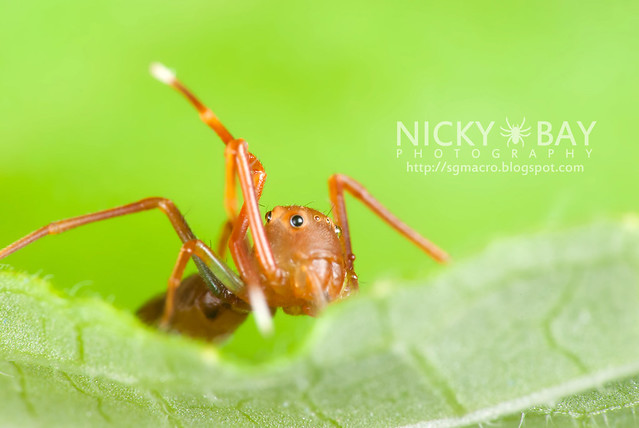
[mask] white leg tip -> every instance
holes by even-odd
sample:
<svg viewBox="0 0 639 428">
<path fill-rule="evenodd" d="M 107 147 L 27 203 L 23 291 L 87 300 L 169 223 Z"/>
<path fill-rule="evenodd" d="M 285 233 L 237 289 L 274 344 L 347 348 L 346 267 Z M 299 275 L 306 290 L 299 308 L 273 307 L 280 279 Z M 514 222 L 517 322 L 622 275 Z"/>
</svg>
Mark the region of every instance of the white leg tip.
<svg viewBox="0 0 639 428">
<path fill-rule="evenodd" d="M 161 82 L 169 85 L 174 82 L 176 77 L 174 72 L 162 64 L 157 62 L 155 62 L 150 65 L 150 72 L 152 76 Z"/>
<path fill-rule="evenodd" d="M 249 284 L 248 288 L 249 300 L 253 311 L 257 326 L 261 333 L 265 336 L 271 335 L 274 329 L 270 308 L 269 308 L 265 297 L 260 287 L 258 286 L 250 286 Z"/>
</svg>

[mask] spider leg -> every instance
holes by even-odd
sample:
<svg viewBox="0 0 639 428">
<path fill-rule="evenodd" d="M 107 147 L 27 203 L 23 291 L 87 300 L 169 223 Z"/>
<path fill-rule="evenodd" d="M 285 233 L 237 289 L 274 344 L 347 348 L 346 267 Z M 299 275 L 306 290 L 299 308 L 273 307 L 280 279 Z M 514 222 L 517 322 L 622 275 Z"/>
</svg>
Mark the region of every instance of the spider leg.
<svg viewBox="0 0 639 428">
<path fill-rule="evenodd" d="M 256 256 L 260 270 L 269 280 L 278 280 L 281 273 L 277 266 L 264 230 L 259 209 L 258 201 L 261 195 L 266 178 L 266 174 L 262 165 L 257 159 L 248 152 L 248 144 L 242 139 L 230 142 L 227 147 L 227 170 L 232 169 L 233 175 L 237 174 L 244 199 L 244 203 L 234 224 L 232 233 L 229 242 L 229 248 L 238 268 L 243 276 L 252 277 L 258 275 L 257 267 L 251 262 L 247 244 L 245 239 L 248 228 L 250 228 L 254 243 Z"/>
<path fill-rule="evenodd" d="M 236 162 L 235 161 L 236 151 L 233 145 L 227 145 L 225 149 L 225 161 L 226 166 L 225 171 L 225 206 L 227 213 L 228 219 L 225 223 L 219 238 L 217 247 L 219 256 L 223 257 L 229 244 L 229 240 L 233 231 L 233 226 L 237 217 L 235 205 L 237 204 L 235 185 L 236 186 L 235 176 L 237 172 Z M 258 201 L 261 196 L 262 188 L 257 189 L 264 180 L 266 175 L 263 167 L 260 161 L 253 155 L 249 152 L 250 171 L 253 179 Z M 246 235 L 246 229 L 243 234 Z"/>
<path fill-rule="evenodd" d="M 348 272 L 354 276 L 350 281 L 356 289 L 357 287 L 357 277 L 354 275 L 353 264 L 355 257 L 352 250 L 350 231 L 347 215 L 346 206 L 344 199 L 344 192 L 346 191 L 366 205 L 370 210 L 398 232 L 416 245 L 429 255 L 439 262 L 447 262 L 448 256 L 445 252 L 423 237 L 400 220 L 387 209 L 368 192 L 365 187 L 350 177 L 340 174 L 334 174 L 329 179 L 329 193 L 331 201 L 335 209 L 335 216 L 338 224 L 342 231 L 345 252 L 347 263 L 346 267 Z"/>
<path fill-rule="evenodd" d="M 153 77 L 162 82 L 174 88 L 184 96 L 199 113 L 202 121 L 215 131 L 225 144 L 233 140 L 233 137 L 220 121 L 214 113 L 208 108 L 187 88 L 176 78 L 175 73 L 160 63 L 153 63 L 150 67 L 150 71 Z"/>
<path fill-rule="evenodd" d="M 500 133 L 500 135 L 506 137 L 510 135 L 511 135 L 511 134 L 507 132 L 505 133 L 501 132 L 503 133 Z"/>
<path fill-rule="evenodd" d="M 258 201 L 262 191 L 266 175 L 261 164 L 254 155 L 249 152 L 246 143 L 242 140 L 235 140 L 213 112 L 209 109 L 175 77 L 174 73 L 162 65 L 157 63 L 151 65 L 151 74 L 162 82 L 171 86 L 181 93 L 198 111 L 202 120 L 215 131 L 225 144 L 226 172 L 224 204 L 228 218 L 218 246 L 225 245 L 227 240 L 234 261 L 243 278 L 247 280 L 248 288 L 248 297 L 256 310 L 256 318 L 265 317 L 257 313 L 262 313 L 265 300 L 260 288 L 258 294 L 257 287 L 260 282 L 260 268 L 262 268 L 268 279 L 274 279 L 280 275 L 265 235 L 259 211 Z M 246 236 L 249 225 L 255 244 L 257 259 L 260 266 L 255 266 L 250 255 Z M 237 201 L 235 176 L 238 176 L 245 201 L 238 216 L 236 211 Z M 231 229 L 230 235 L 227 239 L 229 229 Z"/>
<path fill-rule="evenodd" d="M 160 81 L 172 87 L 185 97 L 190 104 L 198 111 L 201 120 L 217 133 L 226 146 L 235 139 L 221 122 L 218 117 L 195 96 L 183 83 L 178 80 L 173 72 L 163 65 L 158 63 L 152 63 L 150 70 L 152 75 Z M 227 169 L 225 184 L 224 205 L 229 222 L 233 222 L 237 216 L 237 212 L 236 183 L 234 175 L 234 171 Z M 255 159 L 255 156 L 249 153 L 250 158 Z M 224 233 L 219 241 L 224 241 Z M 227 154 L 227 165 L 230 159 Z"/>
<path fill-rule="evenodd" d="M 191 258 L 200 260 L 213 271 L 219 274 L 221 271 L 223 277 L 228 281 L 225 285 L 226 292 L 219 296 L 232 302 L 234 296 L 229 290 L 237 291 L 242 289 L 244 285 L 241 279 L 222 262 L 217 257 L 213 251 L 201 241 L 197 239 L 192 239 L 183 244 L 179 253 L 175 266 L 169 279 L 163 312 L 160 321 L 160 326 L 169 327 L 175 308 L 176 292 L 181 283 L 185 268 L 188 262 Z"/>
<path fill-rule="evenodd" d="M 525 117 L 524 117 L 521 124 L 519 126 L 520 129 L 523 128 L 523 127 L 525 123 Z"/>
<path fill-rule="evenodd" d="M 157 197 L 151 197 L 129 204 L 93 213 L 54 222 L 31 233 L 6 247 L 0 251 L 0 259 L 1 259 L 45 236 L 59 234 L 74 228 L 84 225 L 108 219 L 154 209 L 159 209 L 166 215 L 183 243 L 196 238 L 183 216 L 171 200 Z M 212 271 L 198 259 L 193 259 L 197 265 L 203 278 L 208 282 L 215 294 L 223 294 L 226 290 L 224 283 L 233 284 L 233 281 L 228 279 L 228 274 L 223 270 Z"/>
<path fill-rule="evenodd" d="M 510 124 L 508 119 L 506 116 L 506 121 L 509 128 L 511 129 L 513 128 L 511 124 Z"/>
<path fill-rule="evenodd" d="M 244 202 L 239 214 L 235 220 L 229 241 L 229 249 L 232 257 L 242 277 L 247 285 L 247 292 L 244 296 L 250 303 L 254 313 L 256 322 L 259 328 L 265 335 L 272 331 L 272 311 L 269 307 L 261 287 L 263 274 L 269 282 L 278 282 L 283 273 L 278 269 L 268 241 L 266 237 L 259 210 L 258 201 L 262 193 L 266 178 L 266 174 L 260 161 L 248 152 L 247 143 L 243 140 L 234 140 L 227 145 L 226 168 L 232 172 L 231 176 L 238 175 L 242 192 L 244 197 Z M 255 258 L 250 252 L 247 236 L 250 227 L 255 249 Z"/>
<path fill-rule="evenodd" d="M 269 307 L 263 291 L 259 286 L 248 286 L 248 296 L 252 311 L 253 311 L 256 323 L 261 333 L 265 336 L 267 336 L 271 334 L 273 330 L 273 323 L 272 318 L 274 314 L 274 310 Z"/>
<path fill-rule="evenodd" d="M 500 129 L 505 132 L 509 132 L 512 130 L 508 129 L 504 129 L 506 128 L 500 126 Z"/>
<path fill-rule="evenodd" d="M 233 228 L 233 220 L 227 220 L 224 224 L 221 231 L 218 239 L 216 248 L 216 252 L 220 258 L 224 258 L 226 254 L 228 248 L 228 244 Z"/>
</svg>

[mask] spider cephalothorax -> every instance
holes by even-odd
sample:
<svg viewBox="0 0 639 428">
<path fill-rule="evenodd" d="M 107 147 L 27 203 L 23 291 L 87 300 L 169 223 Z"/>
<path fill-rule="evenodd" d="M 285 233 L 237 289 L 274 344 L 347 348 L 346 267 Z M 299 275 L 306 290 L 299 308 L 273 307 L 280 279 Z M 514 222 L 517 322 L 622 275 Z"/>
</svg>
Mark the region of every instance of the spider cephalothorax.
<svg viewBox="0 0 639 428">
<path fill-rule="evenodd" d="M 264 290 L 268 303 L 274 306 L 282 307 L 285 313 L 315 315 L 327 304 L 336 300 L 348 291 L 343 243 L 340 240 L 341 232 L 331 219 L 320 212 L 306 207 L 297 206 L 276 207 L 266 214 L 265 231 L 277 264 L 284 273 L 281 282 L 268 283 Z"/>
</svg>

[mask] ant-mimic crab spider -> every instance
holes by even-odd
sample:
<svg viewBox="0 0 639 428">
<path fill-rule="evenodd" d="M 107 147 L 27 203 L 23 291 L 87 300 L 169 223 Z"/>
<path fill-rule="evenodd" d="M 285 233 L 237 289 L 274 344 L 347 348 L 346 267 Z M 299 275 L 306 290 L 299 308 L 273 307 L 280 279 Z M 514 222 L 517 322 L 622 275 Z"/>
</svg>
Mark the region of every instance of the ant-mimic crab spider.
<svg viewBox="0 0 639 428">
<path fill-rule="evenodd" d="M 204 105 L 165 66 L 155 63 L 150 68 L 154 77 L 177 90 L 196 108 L 202 121 L 214 130 L 225 144 L 226 176 L 224 206 L 228 217 L 216 252 L 196 237 L 173 202 L 164 198 L 148 198 L 127 205 L 52 223 L 31 233 L 0 251 L 0 259 L 47 235 L 58 234 L 82 225 L 148 210 L 159 209 L 167 216 L 183 244 L 168 283 L 167 293 L 150 300 L 138 310 L 138 315 L 145 322 L 193 336 L 213 340 L 220 340 L 232 333 L 245 320 L 251 309 L 262 332 L 271 329 L 271 318 L 277 308 L 294 315 L 303 314 L 315 316 L 329 303 L 345 298 L 358 289 L 358 280 L 354 270 L 354 260 L 344 195 L 345 191 L 358 199 L 393 228 L 439 262 L 446 262 L 447 254 L 403 223 L 368 193 L 360 183 L 345 175 L 335 174 L 329 178 L 329 196 L 334 209 L 334 220 L 316 210 L 300 206 L 277 206 L 267 213 L 263 225 L 258 204 L 265 184 L 266 174 L 262 164 L 248 149 L 246 141 L 234 138 L 213 112 Z M 198 273 L 181 280 L 189 259 L 193 259 L 198 269 Z M 227 246 L 239 274 L 230 269 L 223 260 Z M 237 212 L 236 177 L 239 181 L 244 203 Z M 253 242 L 252 249 L 247 234 L 250 229 Z"/>
</svg>

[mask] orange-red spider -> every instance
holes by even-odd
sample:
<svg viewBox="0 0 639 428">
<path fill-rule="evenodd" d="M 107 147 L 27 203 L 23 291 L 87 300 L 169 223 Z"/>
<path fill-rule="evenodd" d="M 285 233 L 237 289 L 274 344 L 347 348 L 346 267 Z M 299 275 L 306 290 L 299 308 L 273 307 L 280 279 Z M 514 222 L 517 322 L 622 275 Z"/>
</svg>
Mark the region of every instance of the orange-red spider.
<svg viewBox="0 0 639 428">
<path fill-rule="evenodd" d="M 267 213 L 263 224 L 258 205 L 265 184 L 266 174 L 261 162 L 249 151 L 246 141 L 234 138 L 213 112 L 204 105 L 164 66 L 156 63 L 151 66 L 151 74 L 162 82 L 175 88 L 196 108 L 202 121 L 214 130 L 225 144 L 226 176 L 224 204 L 228 217 L 216 252 L 194 235 L 180 212 L 171 200 L 154 197 L 107 210 L 55 222 L 37 230 L 0 251 L 0 259 L 47 235 L 58 234 L 82 225 L 137 212 L 158 209 L 167 215 L 182 242 L 182 246 L 168 283 L 167 293 L 150 300 L 137 313 L 145 322 L 193 336 L 213 340 L 220 340 L 232 333 L 245 319 L 252 309 L 261 328 L 264 332 L 271 328 L 271 316 L 278 307 L 288 314 L 316 316 L 327 304 L 344 298 L 358 290 L 358 280 L 354 270 L 354 258 L 344 196 L 345 191 L 358 199 L 393 228 L 439 262 L 446 262 L 447 254 L 398 219 L 370 194 L 360 183 L 345 175 L 336 174 L 329 177 L 329 194 L 334 210 L 334 219 L 310 208 L 299 206 L 277 206 Z M 189 259 L 193 259 L 199 273 L 181 280 Z M 227 247 L 238 271 L 238 275 L 226 265 L 222 259 Z M 237 176 L 244 202 L 238 213 L 236 194 Z M 250 230 L 254 244 L 251 248 L 247 235 Z"/>
</svg>

